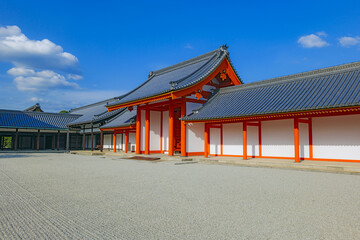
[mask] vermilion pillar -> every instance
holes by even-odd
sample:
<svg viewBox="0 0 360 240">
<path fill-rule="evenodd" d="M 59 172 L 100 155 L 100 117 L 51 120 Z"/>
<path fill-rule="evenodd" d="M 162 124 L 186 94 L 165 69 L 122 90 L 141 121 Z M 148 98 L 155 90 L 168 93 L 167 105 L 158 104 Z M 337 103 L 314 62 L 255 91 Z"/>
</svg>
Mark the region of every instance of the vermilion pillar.
<svg viewBox="0 0 360 240">
<path fill-rule="evenodd" d="M 183 121 L 181 121 L 181 156 L 183 156 L 183 157 L 187 155 L 186 152 L 186 123 Z M 183 96 L 181 107 L 181 117 L 187 116 L 186 115 L 186 100 Z"/>
<path fill-rule="evenodd" d="M 299 149 L 299 123 L 298 118 L 294 118 L 294 140 L 295 156 L 295 161 L 296 163 L 300 162 Z"/>
<path fill-rule="evenodd" d="M 138 105 L 137 110 L 136 127 L 136 154 L 140 154 L 140 151 L 141 147 L 140 149 L 141 139 L 141 111 Z"/>
<path fill-rule="evenodd" d="M 310 160 L 313 159 L 313 138 L 312 134 L 313 136 L 312 131 L 312 118 L 309 118 L 308 130 L 309 132 L 309 156 Z"/>
<path fill-rule="evenodd" d="M 114 129 L 114 152 L 116 152 L 117 138 L 117 133 Z"/>
<path fill-rule="evenodd" d="M 243 160 L 247 160 L 247 122 L 243 122 Z"/>
<path fill-rule="evenodd" d="M 170 100 L 169 109 L 169 156 L 173 156 L 174 152 L 174 109 L 173 104 Z"/>
<path fill-rule="evenodd" d="M 125 131 L 125 147 L 124 150 L 126 154 L 128 151 L 128 147 L 129 133 L 128 131 Z"/>
<path fill-rule="evenodd" d="M 204 140 L 204 157 L 206 157 L 207 159 L 209 152 L 208 153 L 209 148 L 209 126 L 208 128 L 207 124 L 205 124 Z"/>
<path fill-rule="evenodd" d="M 145 117 L 145 154 L 149 154 L 150 152 L 150 112 L 149 108 L 146 108 Z"/>
</svg>

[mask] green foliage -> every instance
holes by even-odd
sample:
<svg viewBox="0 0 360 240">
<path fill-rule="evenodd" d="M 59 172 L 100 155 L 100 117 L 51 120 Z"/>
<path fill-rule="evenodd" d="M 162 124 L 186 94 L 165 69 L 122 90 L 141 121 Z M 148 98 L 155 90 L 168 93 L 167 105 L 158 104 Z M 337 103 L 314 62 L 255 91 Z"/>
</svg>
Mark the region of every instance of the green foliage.
<svg viewBox="0 0 360 240">
<path fill-rule="evenodd" d="M 62 110 L 58 113 L 68 113 L 68 111 L 66 110 Z"/>
</svg>

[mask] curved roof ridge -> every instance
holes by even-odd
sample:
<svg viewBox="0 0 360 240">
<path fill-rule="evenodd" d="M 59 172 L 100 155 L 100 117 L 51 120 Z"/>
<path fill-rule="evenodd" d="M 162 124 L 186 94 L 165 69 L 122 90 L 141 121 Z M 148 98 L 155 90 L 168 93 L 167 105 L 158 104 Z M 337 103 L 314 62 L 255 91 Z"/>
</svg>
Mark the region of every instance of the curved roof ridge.
<svg viewBox="0 0 360 240">
<path fill-rule="evenodd" d="M 303 79 L 307 79 L 317 77 L 333 74 L 354 69 L 360 68 L 360 61 L 354 62 L 327 67 L 298 73 L 263 80 L 244 84 L 239 85 L 220 89 L 220 93 L 227 93 L 239 90 L 242 88 L 249 89 L 275 84 L 279 84 L 286 83 Z"/>
</svg>

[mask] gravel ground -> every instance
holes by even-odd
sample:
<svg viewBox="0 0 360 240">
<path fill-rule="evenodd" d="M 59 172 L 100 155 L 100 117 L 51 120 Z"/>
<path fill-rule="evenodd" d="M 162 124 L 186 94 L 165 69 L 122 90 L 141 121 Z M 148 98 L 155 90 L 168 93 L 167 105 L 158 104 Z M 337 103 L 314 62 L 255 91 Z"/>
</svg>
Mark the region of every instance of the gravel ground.
<svg viewBox="0 0 360 240">
<path fill-rule="evenodd" d="M 360 176 L 276 169 L 198 164 L 188 164 L 176 165 L 172 162 L 151 162 L 131 160 L 122 160 L 115 157 L 87 156 L 50 153 L 40 154 L 0 154 L 0 239 L 360 239 Z"/>
</svg>

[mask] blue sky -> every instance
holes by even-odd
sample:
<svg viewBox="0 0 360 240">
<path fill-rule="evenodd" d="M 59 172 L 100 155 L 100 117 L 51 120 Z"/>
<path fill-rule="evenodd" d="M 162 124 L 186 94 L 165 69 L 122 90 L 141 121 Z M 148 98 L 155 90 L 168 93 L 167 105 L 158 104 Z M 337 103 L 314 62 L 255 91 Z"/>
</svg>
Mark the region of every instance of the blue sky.
<svg viewBox="0 0 360 240">
<path fill-rule="evenodd" d="M 229 45 L 230 55 L 235 67 L 245 83 L 360 60 L 360 1 L 180 1 L 175 2 L 165 1 L 29 1 L 1 0 L 0 5 L 0 104 L 1 109 L 23 109 L 37 102 L 41 104 L 46 111 L 58 111 L 62 109 L 68 109 L 120 95 L 134 88 L 146 80 L 149 71 L 156 70 L 213 50 L 225 43 Z"/>
</svg>

